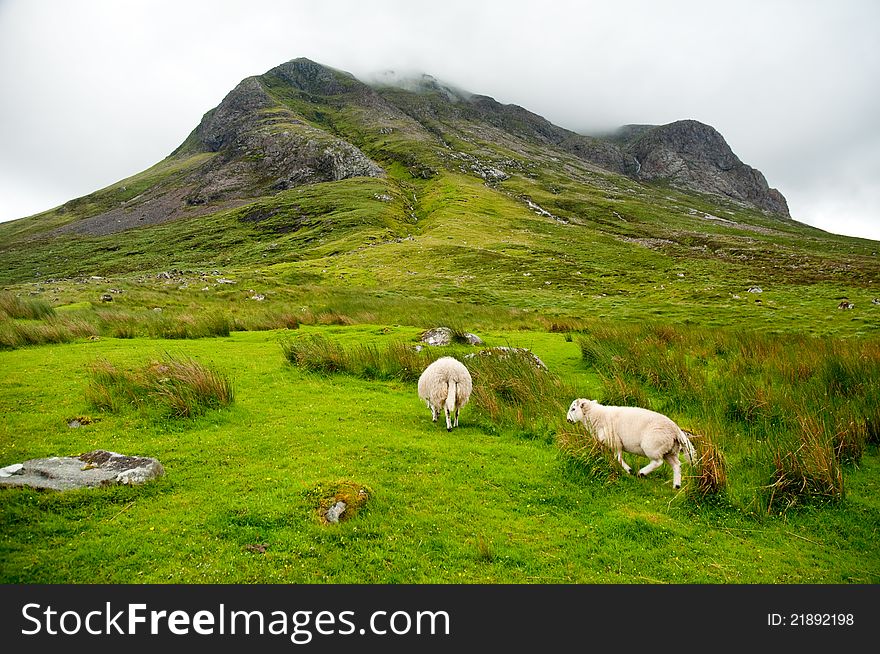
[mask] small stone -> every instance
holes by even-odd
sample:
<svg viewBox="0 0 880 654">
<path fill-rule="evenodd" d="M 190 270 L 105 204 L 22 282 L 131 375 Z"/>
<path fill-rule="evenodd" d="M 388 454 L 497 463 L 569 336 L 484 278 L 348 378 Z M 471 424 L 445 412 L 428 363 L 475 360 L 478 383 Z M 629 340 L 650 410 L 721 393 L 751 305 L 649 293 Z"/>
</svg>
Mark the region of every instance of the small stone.
<svg viewBox="0 0 880 654">
<path fill-rule="evenodd" d="M 328 509 L 325 515 L 328 522 L 333 523 L 338 523 L 341 516 L 344 512 L 347 506 L 346 503 L 342 501 L 338 501 L 338 502 Z"/>
<path fill-rule="evenodd" d="M 112 295 L 108 294 L 102 294 L 100 297 L 100 301 L 103 302 L 111 302 L 114 300 L 113 299 Z"/>
<path fill-rule="evenodd" d="M 763 291 L 760 287 L 754 286 L 747 289 L 748 294 L 749 293 L 762 293 Z"/>
</svg>

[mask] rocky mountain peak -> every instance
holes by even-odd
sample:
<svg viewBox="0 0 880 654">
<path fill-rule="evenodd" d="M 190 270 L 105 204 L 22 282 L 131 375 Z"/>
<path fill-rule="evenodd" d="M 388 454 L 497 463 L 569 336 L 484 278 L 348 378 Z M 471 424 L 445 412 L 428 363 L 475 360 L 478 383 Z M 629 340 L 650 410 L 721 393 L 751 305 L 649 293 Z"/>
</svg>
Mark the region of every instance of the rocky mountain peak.
<svg viewBox="0 0 880 654">
<path fill-rule="evenodd" d="M 284 63 L 270 70 L 267 74 L 276 76 L 292 87 L 311 95 L 335 96 L 366 86 L 349 73 L 337 70 L 323 65 L 306 58 L 297 58 Z"/>
<path fill-rule="evenodd" d="M 635 178 L 645 181 L 664 180 L 699 192 L 722 195 L 788 218 L 789 212 L 785 198 L 775 189 L 770 188 L 761 172 L 743 163 L 733 152 L 721 134 L 712 127 L 695 120 L 683 120 L 660 126 L 628 126 L 618 133 L 617 137 L 627 153 L 633 156 L 637 164 Z"/>
</svg>

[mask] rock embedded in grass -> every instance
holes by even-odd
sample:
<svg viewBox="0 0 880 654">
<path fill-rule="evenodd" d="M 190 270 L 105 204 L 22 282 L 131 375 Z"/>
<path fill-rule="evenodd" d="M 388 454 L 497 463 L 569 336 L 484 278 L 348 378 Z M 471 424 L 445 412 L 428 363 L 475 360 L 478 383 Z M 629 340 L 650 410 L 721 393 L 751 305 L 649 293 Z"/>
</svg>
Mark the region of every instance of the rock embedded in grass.
<svg viewBox="0 0 880 654">
<path fill-rule="evenodd" d="M 478 352 L 465 355 L 466 360 L 476 357 L 491 357 L 506 358 L 512 356 L 522 356 L 533 362 L 536 367 L 542 370 L 548 370 L 546 364 L 536 355 L 527 348 L 499 346 L 482 350 Z"/>
<path fill-rule="evenodd" d="M 304 493 L 314 504 L 320 522 L 326 525 L 340 523 L 354 518 L 359 512 L 365 508 L 373 493 L 367 486 L 351 481 L 343 480 L 327 484 L 322 484 Z"/>
<path fill-rule="evenodd" d="M 13 487 L 25 487 L 52 490 L 66 490 L 117 485 L 140 485 L 164 474 L 164 468 L 158 460 L 150 457 L 130 456 L 104 450 L 96 450 L 77 456 L 34 459 L 0 469 L 0 486 Z"/>
<path fill-rule="evenodd" d="M 326 511 L 325 515 L 326 521 L 333 523 L 338 523 L 340 518 L 345 511 L 347 504 L 343 501 L 338 501 Z"/>
<path fill-rule="evenodd" d="M 421 342 L 434 346 L 446 346 L 458 340 L 469 345 L 481 345 L 485 342 L 474 334 L 467 332 L 457 335 L 455 331 L 448 327 L 441 326 L 427 330 L 421 336 Z"/>
</svg>

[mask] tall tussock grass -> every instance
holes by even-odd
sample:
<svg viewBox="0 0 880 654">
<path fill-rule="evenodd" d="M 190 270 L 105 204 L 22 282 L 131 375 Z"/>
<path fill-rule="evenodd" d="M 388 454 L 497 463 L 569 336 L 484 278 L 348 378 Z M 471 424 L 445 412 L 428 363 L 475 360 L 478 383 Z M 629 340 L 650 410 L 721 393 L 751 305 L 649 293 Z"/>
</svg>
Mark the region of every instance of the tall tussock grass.
<svg viewBox="0 0 880 654">
<path fill-rule="evenodd" d="M 610 482 L 619 478 L 624 472 L 616 460 L 612 451 L 604 447 L 580 425 L 565 424 L 557 429 L 555 441 L 561 459 L 563 470 L 567 472 L 585 476 L 591 480 L 602 482 Z"/>
<path fill-rule="evenodd" d="M 429 348 L 424 348 L 419 351 L 409 344 L 397 342 L 381 347 L 369 344 L 360 344 L 346 347 L 320 334 L 310 334 L 301 337 L 282 340 L 281 347 L 285 358 L 292 364 L 307 371 L 326 374 L 337 373 L 346 373 L 363 379 L 378 380 L 397 380 L 407 382 L 415 382 L 425 368 L 433 361 L 447 353 Z"/>
<path fill-rule="evenodd" d="M 55 343 L 68 343 L 80 338 L 85 338 L 97 335 L 98 329 L 88 321 L 78 317 L 64 316 L 53 314 L 48 316 L 41 320 L 18 320 L 0 317 L 0 349 L 13 349 L 33 345 L 41 345 Z"/>
<path fill-rule="evenodd" d="M 697 457 L 692 473 L 693 482 L 688 486 L 690 494 L 698 498 L 718 498 L 724 495 L 728 485 L 726 458 L 717 443 L 716 438 L 708 430 L 697 436 L 693 436 L 691 439 L 695 446 Z"/>
<path fill-rule="evenodd" d="M 55 314 L 54 309 L 45 301 L 37 298 L 23 297 L 17 296 L 10 292 L 0 292 L 0 316 L 4 315 L 9 318 L 18 319 L 39 320 Z"/>
<path fill-rule="evenodd" d="M 520 435 L 551 440 L 574 395 L 573 389 L 547 370 L 539 365 L 531 353 L 524 350 L 504 350 L 488 349 L 483 353 L 462 359 L 472 375 L 474 388 L 470 399 L 486 426 L 493 430 L 496 425 L 515 426 Z"/>
<path fill-rule="evenodd" d="M 683 420 L 707 420 L 713 423 L 713 439 L 703 442 L 693 492 L 703 495 L 725 486 L 731 460 L 736 462 L 732 469 L 762 466 L 773 506 L 791 506 L 811 500 L 823 501 L 844 496 L 842 466 L 857 464 L 867 446 L 880 442 L 880 342 L 873 340 L 852 340 L 663 325 L 602 323 L 585 329 L 577 337 L 584 364 L 594 369 L 601 378 L 603 403 L 646 406 Z"/>
<path fill-rule="evenodd" d="M 99 410 L 116 412 L 128 406 L 137 408 L 156 409 L 161 413 L 172 417 L 185 418 L 197 416 L 210 409 L 216 409 L 230 404 L 235 397 L 231 381 L 222 373 L 191 358 L 179 358 L 166 355 L 163 359 L 152 361 L 142 368 L 133 371 L 120 369 L 105 359 L 100 359 L 89 365 L 90 380 L 86 393 L 87 400 Z"/>
<path fill-rule="evenodd" d="M 805 418 L 798 443 L 795 449 L 777 450 L 774 456 L 775 473 L 771 484 L 767 487 L 768 495 L 768 509 L 780 508 L 784 509 L 809 500 L 829 501 L 834 502 L 844 498 L 844 482 L 842 468 L 832 443 L 819 422 L 811 418 Z"/>
<path fill-rule="evenodd" d="M 171 339 L 191 339 L 229 336 L 231 329 L 231 322 L 227 315 L 220 313 L 208 313 L 196 316 L 188 314 L 182 314 L 168 317 L 164 316 L 156 317 L 148 323 L 148 330 L 150 335 L 156 338 Z"/>
</svg>

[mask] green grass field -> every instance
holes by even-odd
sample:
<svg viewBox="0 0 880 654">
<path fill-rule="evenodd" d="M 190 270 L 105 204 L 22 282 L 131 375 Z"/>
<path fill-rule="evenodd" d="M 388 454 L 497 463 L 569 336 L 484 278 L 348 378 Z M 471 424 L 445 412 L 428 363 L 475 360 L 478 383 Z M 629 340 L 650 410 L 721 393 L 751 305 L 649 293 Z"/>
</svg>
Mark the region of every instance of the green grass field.
<svg viewBox="0 0 880 654">
<path fill-rule="evenodd" d="M 524 433 L 512 425 L 491 425 L 475 405 L 463 408 L 460 428 L 449 433 L 431 421 L 411 382 L 368 380 L 345 374 L 309 374 L 285 361 L 281 346 L 283 340 L 318 333 L 344 346 L 412 341 L 420 331 L 410 326 L 304 326 L 297 330 L 234 332 L 228 337 L 181 340 L 105 338 L 0 351 L 2 420 L 0 462 L 4 465 L 34 457 L 75 454 L 97 448 L 159 457 L 167 476 L 147 485 L 56 493 L 5 489 L 0 496 L 0 579 L 7 583 L 258 583 L 474 583 L 878 583 L 880 560 L 875 545 L 880 518 L 877 446 L 869 445 L 857 464 L 844 465 L 845 497 L 835 502 L 807 501 L 784 511 L 764 509 L 756 483 L 731 472 L 731 493 L 722 500 L 703 500 L 671 488 L 671 472 L 665 466 L 645 479 L 595 475 L 561 453 L 553 438 Z M 99 358 L 130 369 L 167 355 L 192 358 L 223 371 L 233 383 L 236 400 L 226 409 L 212 409 L 197 418 L 173 419 L 135 408 L 102 413 L 87 401 L 90 364 Z M 482 334 L 489 345 L 507 344 L 532 348 L 556 375 L 586 396 L 602 396 L 601 372 L 585 365 L 578 342 L 560 333 L 493 330 Z M 316 512 L 321 494 L 344 481 L 368 487 L 370 500 L 356 518 L 334 525 L 323 525 Z M 66 421 L 86 414 L 96 421 L 72 430 Z M 730 448 L 730 463 L 745 456 Z M 689 427 L 687 413 L 676 417 Z"/>
</svg>

